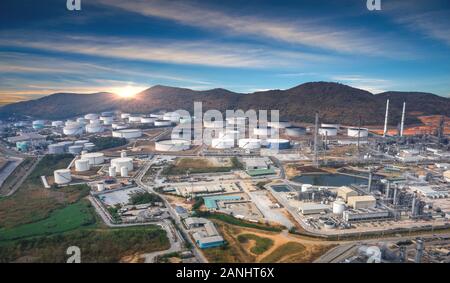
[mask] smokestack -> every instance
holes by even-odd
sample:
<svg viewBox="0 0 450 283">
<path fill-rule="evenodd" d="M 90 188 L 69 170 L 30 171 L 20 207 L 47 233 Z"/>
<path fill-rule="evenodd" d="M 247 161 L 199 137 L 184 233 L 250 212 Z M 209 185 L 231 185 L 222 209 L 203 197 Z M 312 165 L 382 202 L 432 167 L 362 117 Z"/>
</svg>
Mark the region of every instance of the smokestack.
<svg viewBox="0 0 450 283">
<path fill-rule="evenodd" d="M 412 217 L 415 217 L 416 215 L 417 198 L 417 195 L 414 193 L 413 199 L 412 202 L 412 207 L 411 211 Z"/>
<path fill-rule="evenodd" d="M 417 244 L 416 249 L 415 263 L 421 263 L 423 254 L 424 244 L 422 239 L 418 239 L 416 240 Z"/>
<path fill-rule="evenodd" d="M 315 118 L 315 122 L 314 139 L 314 162 L 315 166 L 318 166 L 318 131 L 319 115 L 317 111 L 316 113 Z"/>
<path fill-rule="evenodd" d="M 372 180 L 372 171 L 370 167 L 369 169 L 369 173 L 368 188 L 368 192 L 371 192 Z"/>
<path fill-rule="evenodd" d="M 383 137 L 386 137 L 388 125 L 388 121 L 389 109 L 389 100 L 388 98 L 386 105 L 386 110 L 385 119 L 384 130 Z"/>
<path fill-rule="evenodd" d="M 385 198 L 388 199 L 389 199 L 390 191 L 390 182 L 388 181 L 385 194 Z"/>
<path fill-rule="evenodd" d="M 403 137 L 404 127 L 405 114 L 406 106 L 406 102 L 403 103 L 403 108 L 401 122 L 400 132 L 400 136 Z"/>
<path fill-rule="evenodd" d="M 399 188 L 395 187 L 394 192 L 393 201 L 393 205 L 397 205 L 397 199 L 398 189 Z"/>
</svg>

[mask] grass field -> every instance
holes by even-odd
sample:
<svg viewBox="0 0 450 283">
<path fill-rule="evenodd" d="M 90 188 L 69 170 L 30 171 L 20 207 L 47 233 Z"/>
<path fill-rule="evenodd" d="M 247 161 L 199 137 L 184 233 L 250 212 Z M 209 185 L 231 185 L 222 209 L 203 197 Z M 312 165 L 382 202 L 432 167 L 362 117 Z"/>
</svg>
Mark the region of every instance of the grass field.
<svg viewBox="0 0 450 283">
<path fill-rule="evenodd" d="M 63 208 L 78 201 L 88 193 L 89 188 L 85 186 L 75 186 L 58 189 L 45 189 L 41 183 L 40 176 L 45 175 L 47 176 L 52 175 L 54 170 L 67 167 L 72 159 L 72 155 L 60 155 L 56 156 L 48 155 L 43 158 L 32 173 L 27 178 L 15 194 L 9 197 L 0 199 L 0 228 L 10 228 L 38 221 L 47 218 L 54 210 Z"/>
<path fill-rule="evenodd" d="M 237 237 L 238 241 L 242 244 L 247 244 L 248 242 L 251 246 L 250 251 L 255 254 L 259 255 L 262 254 L 267 251 L 272 247 L 274 243 L 272 239 L 256 236 L 258 235 L 250 234 L 241 234 Z"/>
<path fill-rule="evenodd" d="M 216 219 L 224 222 L 230 224 L 243 227 L 251 228 L 268 231 L 275 232 L 281 232 L 284 228 L 285 227 L 279 226 L 272 226 L 264 224 L 248 222 L 248 221 L 241 220 L 229 215 L 216 213 L 212 213 L 200 211 L 196 211 L 198 217 L 203 217 L 212 219 Z"/>
<path fill-rule="evenodd" d="M 288 256 L 297 254 L 301 253 L 305 251 L 305 246 L 299 243 L 293 242 L 289 242 L 279 247 L 273 252 L 269 255 L 262 259 L 261 262 L 266 263 L 274 263 L 279 262 L 284 258 Z"/>
<path fill-rule="evenodd" d="M 41 236 L 54 234 L 68 231 L 76 229 L 80 227 L 94 224 L 95 222 L 94 212 L 87 201 L 80 201 L 64 208 L 52 212 L 48 218 L 28 224 L 26 224 L 9 229 L 5 228 L 0 229 L 0 241 L 5 241 L 12 240 L 34 236 Z"/>
<path fill-rule="evenodd" d="M 140 253 L 149 253 L 155 251 L 164 250 L 168 248 L 170 244 L 165 231 L 156 226 L 135 227 L 115 229 L 85 229 L 73 231 L 45 237 L 35 237 L 27 239 L 9 242 L 0 243 L 0 262 L 57 262 L 62 263 L 67 260 L 66 249 L 71 246 L 76 246 L 80 248 L 81 252 L 81 261 L 85 263 L 94 262 L 100 262 L 104 263 L 121 261 L 124 257 Z"/>
</svg>

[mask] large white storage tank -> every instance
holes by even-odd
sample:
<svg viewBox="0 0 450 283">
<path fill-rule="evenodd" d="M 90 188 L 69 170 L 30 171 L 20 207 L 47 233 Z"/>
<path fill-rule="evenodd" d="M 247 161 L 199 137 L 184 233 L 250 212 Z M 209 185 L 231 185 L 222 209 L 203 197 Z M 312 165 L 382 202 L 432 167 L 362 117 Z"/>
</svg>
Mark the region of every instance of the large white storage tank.
<svg viewBox="0 0 450 283">
<path fill-rule="evenodd" d="M 129 169 L 126 167 L 122 167 L 120 171 L 121 177 L 125 178 L 129 177 Z"/>
<path fill-rule="evenodd" d="M 114 119 L 114 117 L 110 116 L 104 116 L 100 117 L 100 119 L 103 123 L 105 125 L 111 125 L 113 123 Z"/>
<path fill-rule="evenodd" d="M 109 176 L 113 178 L 116 177 L 116 168 L 111 166 L 110 166 L 108 170 Z"/>
<path fill-rule="evenodd" d="M 286 128 L 291 126 L 291 123 L 287 121 L 279 121 L 277 122 L 268 122 L 268 126 L 272 128 L 281 129 Z"/>
<path fill-rule="evenodd" d="M 89 114 L 87 114 L 83 117 L 86 119 L 89 120 L 97 120 L 99 119 L 99 115 L 98 114 L 94 114 L 93 113 Z"/>
<path fill-rule="evenodd" d="M 43 129 L 45 126 L 45 121 L 41 120 L 35 120 L 37 121 L 33 121 L 32 124 L 33 129 L 40 130 L 38 129 Z"/>
<path fill-rule="evenodd" d="M 89 160 L 85 160 L 81 159 L 75 161 L 75 171 L 78 172 L 85 172 L 90 170 L 90 167 Z"/>
<path fill-rule="evenodd" d="M 111 160 L 111 167 L 114 167 L 116 171 L 116 173 L 121 173 L 122 168 L 127 168 L 128 172 L 131 171 L 133 171 L 133 159 L 131 158 L 126 157 L 124 158 L 116 158 Z"/>
<path fill-rule="evenodd" d="M 115 137 L 119 138 L 132 139 L 140 138 L 142 135 L 142 130 L 138 129 L 126 129 L 124 130 L 117 130 L 112 132 L 112 136 Z"/>
<path fill-rule="evenodd" d="M 346 208 L 345 202 L 341 200 L 337 200 L 333 202 L 333 209 L 332 207 L 333 214 L 342 215 Z"/>
<path fill-rule="evenodd" d="M 85 125 L 89 123 L 89 120 L 84 118 L 77 118 L 76 121 L 78 123 L 81 125 Z"/>
<path fill-rule="evenodd" d="M 359 136 L 361 138 L 368 137 L 368 132 L 369 132 L 367 128 L 348 128 L 347 131 L 347 135 L 350 137 L 357 137 Z"/>
<path fill-rule="evenodd" d="M 130 127 L 126 124 L 122 123 L 112 123 L 112 125 L 111 125 L 113 130 L 120 130 L 129 128 Z"/>
<path fill-rule="evenodd" d="M 285 149 L 289 149 L 291 146 L 290 141 L 285 139 L 268 139 L 267 142 L 267 147 L 271 149 L 277 150 L 277 149 L 281 150 Z"/>
<path fill-rule="evenodd" d="M 62 127 L 64 126 L 64 122 L 62 121 L 54 121 L 51 123 L 52 127 Z"/>
<path fill-rule="evenodd" d="M 142 117 L 140 123 L 145 124 L 153 124 L 156 120 L 156 118 L 150 117 Z"/>
<path fill-rule="evenodd" d="M 154 124 L 156 128 L 157 127 L 168 127 L 173 125 L 174 124 L 170 121 L 164 120 L 155 120 Z"/>
<path fill-rule="evenodd" d="M 155 142 L 155 150 L 158 151 L 181 151 L 188 150 L 190 147 L 190 141 L 177 139 L 172 139 L 174 140 L 163 140 Z"/>
<path fill-rule="evenodd" d="M 79 135 L 83 134 L 83 129 L 81 125 L 77 123 L 73 123 L 75 124 L 70 124 L 64 127 L 63 129 L 63 133 L 68 136 L 72 136 Z"/>
<path fill-rule="evenodd" d="M 48 147 L 48 153 L 51 154 L 64 154 L 66 149 L 64 144 L 56 143 L 58 144 L 50 144 Z"/>
<path fill-rule="evenodd" d="M 75 155 L 79 154 L 83 151 L 84 147 L 84 145 L 71 145 L 73 146 L 69 146 L 68 151 L 70 154 L 74 154 Z"/>
<path fill-rule="evenodd" d="M 331 137 L 329 136 L 336 136 L 338 132 L 337 128 L 331 127 L 320 127 L 318 131 L 319 135 Z"/>
<path fill-rule="evenodd" d="M 213 148 L 220 149 L 229 149 L 234 147 L 235 145 L 235 139 L 225 138 L 218 138 L 216 139 L 212 139 L 212 141 L 211 145 Z"/>
<path fill-rule="evenodd" d="M 120 117 L 122 118 L 120 119 L 128 119 L 131 115 L 132 114 L 126 113 L 122 113 Z"/>
<path fill-rule="evenodd" d="M 340 124 L 335 124 L 325 123 L 321 123 L 321 127 L 326 128 L 336 128 L 338 131 L 340 128 Z"/>
<path fill-rule="evenodd" d="M 103 128 L 101 124 L 93 123 L 86 125 L 86 132 L 89 133 L 99 133 L 103 132 Z"/>
<path fill-rule="evenodd" d="M 180 121 L 180 115 L 178 113 L 174 112 L 169 112 L 164 114 L 162 119 L 168 121 L 170 121 L 174 123 L 179 123 Z"/>
<path fill-rule="evenodd" d="M 140 115 L 132 115 L 128 117 L 128 121 L 131 123 L 140 123 L 142 118 L 142 116 Z"/>
<path fill-rule="evenodd" d="M 261 147 L 261 140 L 259 139 L 240 139 L 238 143 L 239 147 L 245 149 L 260 149 Z"/>
<path fill-rule="evenodd" d="M 61 185 L 67 184 L 71 182 L 72 181 L 72 177 L 71 172 L 69 169 L 62 169 L 54 171 L 54 179 L 56 184 Z"/>
<path fill-rule="evenodd" d="M 81 159 L 86 160 L 88 160 L 90 165 L 99 165 L 104 163 L 104 154 L 99 152 L 97 153 L 87 153 L 82 155 L 81 158 Z"/>
</svg>

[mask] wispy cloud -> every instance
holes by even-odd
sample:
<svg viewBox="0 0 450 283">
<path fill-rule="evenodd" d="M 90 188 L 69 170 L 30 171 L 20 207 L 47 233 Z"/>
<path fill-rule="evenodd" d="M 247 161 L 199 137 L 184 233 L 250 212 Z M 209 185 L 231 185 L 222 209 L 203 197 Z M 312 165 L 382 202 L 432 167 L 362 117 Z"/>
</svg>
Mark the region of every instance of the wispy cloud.
<svg viewBox="0 0 450 283">
<path fill-rule="evenodd" d="M 330 79 L 334 81 L 349 85 L 353 87 L 365 90 L 375 94 L 380 93 L 387 91 L 391 88 L 393 84 L 391 81 L 384 79 L 367 77 L 359 75 L 339 75 L 335 76 L 331 76 Z"/>
<path fill-rule="evenodd" d="M 233 34 L 266 38 L 287 43 L 337 51 L 340 52 L 393 57 L 397 57 L 401 55 L 396 46 L 392 44 L 395 38 L 388 38 L 383 35 L 373 33 L 365 29 L 333 26 L 328 23 L 322 23 L 312 19 L 285 19 L 269 18 L 265 16 L 250 16 L 235 11 L 231 12 L 222 11 L 199 5 L 198 2 L 153 0 L 132 0 L 128 1 L 116 0 L 95 0 L 99 3 L 150 17 L 157 17 L 172 20 L 186 25 Z"/>
<path fill-rule="evenodd" d="M 184 64 L 223 67 L 256 68 L 272 67 L 276 66 L 281 67 L 296 65 L 301 65 L 308 62 L 329 60 L 330 56 L 290 51 L 276 50 L 259 46 L 244 44 L 225 44 L 206 41 L 180 41 L 174 40 L 170 41 L 152 40 L 140 38 L 128 38 L 76 35 L 69 36 L 41 33 L 38 39 L 29 33 L 19 36 L 9 33 L 0 34 L 0 46 L 8 46 L 33 48 L 43 50 L 114 58 L 129 60 L 133 60 L 168 63 L 173 64 Z"/>
</svg>

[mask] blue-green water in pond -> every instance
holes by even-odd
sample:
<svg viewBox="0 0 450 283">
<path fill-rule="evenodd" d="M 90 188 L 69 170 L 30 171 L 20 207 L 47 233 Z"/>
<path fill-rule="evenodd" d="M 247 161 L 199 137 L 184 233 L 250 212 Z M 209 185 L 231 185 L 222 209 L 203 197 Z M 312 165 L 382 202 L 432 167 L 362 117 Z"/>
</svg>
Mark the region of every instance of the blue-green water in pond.
<svg viewBox="0 0 450 283">
<path fill-rule="evenodd" d="M 298 176 L 293 178 L 293 181 L 306 184 L 310 184 L 318 186 L 347 186 L 353 184 L 367 184 L 369 180 L 362 178 L 345 175 L 339 174 L 309 174 L 307 175 Z"/>
</svg>

